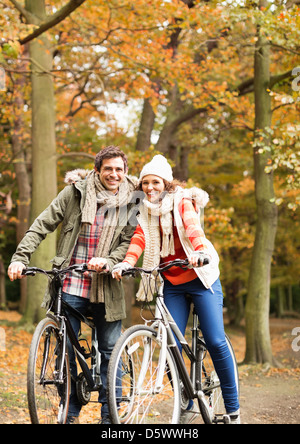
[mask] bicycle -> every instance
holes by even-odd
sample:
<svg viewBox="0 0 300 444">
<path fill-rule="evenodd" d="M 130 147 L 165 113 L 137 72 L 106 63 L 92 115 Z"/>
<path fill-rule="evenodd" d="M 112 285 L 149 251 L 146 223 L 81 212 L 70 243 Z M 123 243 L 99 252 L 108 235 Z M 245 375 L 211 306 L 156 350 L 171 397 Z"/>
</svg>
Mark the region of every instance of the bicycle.
<svg viewBox="0 0 300 444">
<path fill-rule="evenodd" d="M 201 415 L 205 424 L 230 423 L 230 417 L 226 413 L 219 379 L 213 367 L 212 360 L 201 335 L 198 317 L 193 310 L 192 344 L 191 348 L 173 319 L 164 302 L 162 273 L 174 266 L 183 268 L 189 265 L 188 260 L 176 260 L 161 265 L 153 270 L 147 270 L 140 268 L 132 268 L 122 274 L 131 276 L 156 274 L 156 290 L 157 294 L 154 320 L 145 320 L 145 325 L 138 325 L 130 327 L 120 338 L 116 344 L 109 363 L 107 380 L 108 390 L 108 400 L 111 420 L 115 424 L 130 424 L 134 423 L 155 424 L 179 424 L 181 420 L 181 415 L 187 408 L 190 400 L 198 400 Z M 190 375 L 187 369 L 184 360 L 176 342 L 175 337 L 179 340 L 184 352 L 191 364 Z M 226 340 L 235 365 L 235 375 L 238 388 L 238 370 L 233 348 L 227 335 Z"/>
<path fill-rule="evenodd" d="M 62 299 L 62 278 L 68 273 L 74 271 L 81 273 L 93 271 L 88 269 L 86 264 L 73 265 L 63 269 L 53 269 L 49 271 L 34 267 L 25 268 L 22 275 L 33 276 L 40 272 L 49 278 L 50 302 L 46 317 L 37 326 L 32 339 L 29 355 L 27 377 L 27 393 L 30 416 L 32 424 L 65 424 L 67 420 L 71 382 L 67 345 L 67 338 L 69 338 L 82 371 L 78 376 L 76 382 L 77 398 L 82 405 L 86 405 L 91 400 L 91 392 L 100 391 L 102 386 L 100 375 L 100 368 L 101 358 L 98 348 L 97 337 L 93 321 L 76 310 Z M 85 338 L 77 338 L 72 327 L 68 315 L 68 311 L 91 329 L 92 333 L 91 347 Z M 91 360 L 90 367 L 86 361 Z M 85 346 L 80 345 L 83 341 Z"/>
</svg>

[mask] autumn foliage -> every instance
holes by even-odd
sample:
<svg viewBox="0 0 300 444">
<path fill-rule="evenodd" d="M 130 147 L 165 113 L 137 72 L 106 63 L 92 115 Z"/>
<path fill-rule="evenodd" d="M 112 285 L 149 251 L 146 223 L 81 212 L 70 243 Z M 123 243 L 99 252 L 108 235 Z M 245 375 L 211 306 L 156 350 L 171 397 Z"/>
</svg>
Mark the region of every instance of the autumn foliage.
<svg viewBox="0 0 300 444">
<path fill-rule="evenodd" d="M 46 36 L 51 45 L 44 50 L 52 55 L 52 67 L 46 74 L 52 78 L 55 92 L 55 122 L 57 179 L 59 190 L 63 185 L 63 176 L 68 169 L 80 167 L 92 168 L 94 155 L 102 147 L 113 142 L 127 151 L 132 174 L 138 174 L 141 167 L 154 153 L 161 152 L 173 163 L 175 176 L 191 185 L 201 186 L 209 192 L 211 201 L 205 212 L 205 230 L 221 254 L 222 280 L 232 322 L 240 323 L 246 298 L 250 263 L 256 228 L 255 178 L 253 162 L 253 151 L 270 156 L 264 173 L 274 176 L 275 195 L 273 203 L 278 205 L 279 219 L 272 271 L 273 300 L 280 285 L 293 292 L 297 310 L 299 263 L 299 223 L 297 218 L 299 201 L 299 150 L 300 146 L 299 107 L 300 72 L 299 45 L 300 38 L 299 5 L 294 1 L 270 3 L 268 7 L 259 7 L 258 2 L 232 2 L 228 4 L 215 1 L 185 0 L 149 0 L 95 2 L 86 0 L 71 14 L 35 38 L 43 46 L 42 35 Z M 31 192 L 30 188 L 35 179 L 32 175 L 32 106 L 30 77 L 34 68 L 41 66 L 41 60 L 30 59 L 26 38 L 40 30 L 41 22 L 32 23 L 22 3 L 3 0 L 0 6 L 0 22 L 2 33 L 0 44 L 0 64 L 5 72 L 5 88 L 0 93 L 0 139 L 1 143 L 0 162 L 0 258 L 6 268 L 21 232 L 26 231 L 30 222 Z M 259 133 L 255 132 L 254 58 L 259 30 L 270 48 L 270 79 L 268 90 L 272 106 L 272 124 Z M 44 1 L 46 18 L 51 18 L 70 2 Z M 19 289 L 6 282 L 7 296 L 17 300 Z"/>
</svg>

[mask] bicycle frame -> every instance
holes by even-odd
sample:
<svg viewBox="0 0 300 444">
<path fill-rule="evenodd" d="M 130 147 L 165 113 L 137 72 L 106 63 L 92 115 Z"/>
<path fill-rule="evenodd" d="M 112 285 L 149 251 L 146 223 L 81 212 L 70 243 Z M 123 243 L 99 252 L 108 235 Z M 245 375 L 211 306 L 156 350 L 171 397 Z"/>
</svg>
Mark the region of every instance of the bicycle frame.
<svg viewBox="0 0 300 444">
<path fill-rule="evenodd" d="M 56 308 L 54 312 L 55 317 L 60 321 L 60 336 L 64 338 L 63 345 L 64 354 L 66 352 L 67 344 L 67 337 L 68 337 L 75 351 L 79 363 L 88 385 L 90 391 L 99 391 L 101 384 L 95 382 L 100 373 L 99 369 L 97 368 L 100 364 L 98 357 L 97 359 L 98 349 L 94 323 L 62 299 L 62 289 L 59 287 L 56 302 Z M 92 330 L 92 340 L 93 344 L 91 349 L 95 349 L 96 357 L 92 363 L 92 370 L 91 372 L 85 359 L 91 356 L 87 354 L 77 338 L 65 310 L 69 312 L 79 320 L 89 326 Z M 59 380 L 62 380 L 63 370 L 63 360 L 59 372 Z"/>
<path fill-rule="evenodd" d="M 174 359 L 187 395 L 189 399 L 194 399 L 201 395 L 201 381 L 196 381 L 197 347 L 199 343 L 205 347 L 205 343 L 200 339 L 198 337 L 199 328 L 198 327 L 198 317 L 194 312 L 193 317 L 192 340 L 192 350 L 180 331 L 164 302 L 163 289 L 163 283 L 161 283 L 156 301 L 155 319 L 158 320 L 152 326 L 158 328 L 158 334 L 162 342 L 162 351 L 159 359 L 160 361 L 159 370 L 156 381 L 155 388 L 158 391 L 162 380 L 166 362 L 166 352 L 167 346 L 169 347 Z M 191 373 L 189 375 L 182 356 L 177 345 L 175 337 L 177 338 L 191 363 Z"/>
</svg>

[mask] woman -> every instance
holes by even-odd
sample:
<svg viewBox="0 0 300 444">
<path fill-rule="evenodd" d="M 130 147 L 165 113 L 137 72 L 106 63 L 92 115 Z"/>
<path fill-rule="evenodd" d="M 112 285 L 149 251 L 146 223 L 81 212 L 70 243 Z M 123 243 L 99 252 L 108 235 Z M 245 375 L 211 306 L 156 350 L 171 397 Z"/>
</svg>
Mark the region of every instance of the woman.
<svg viewBox="0 0 300 444">
<path fill-rule="evenodd" d="M 188 258 L 190 263 L 194 268 L 183 270 L 178 267 L 174 267 L 164 273 L 164 297 L 165 303 L 182 333 L 185 334 L 190 310 L 191 297 L 200 321 L 202 332 L 220 380 L 226 409 L 231 418 L 231 423 L 240 423 L 240 416 L 237 383 L 235 377 L 234 364 L 225 339 L 223 316 L 223 296 L 219 276 L 219 260 L 218 255 L 212 244 L 206 238 L 201 226 L 199 218 L 199 207 L 204 208 L 209 199 L 207 193 L 197 188 L 186 190 L 176 185 L 174 181 L 171 167 L 163 156 L 157 155 L 151 162 L 144 166 L 139 179 L 139 189 L 144 192 L 145 197 L 140 207 L 140 213 L 137 217 L 139 222 L 124 261 L 113 268 L 113 278 L 121 279 L 122 271 L 134 266 L 144 251 L 143 268 L 150 269 L 156 267 L 162 262 Z M 148 287 L 141 284 L 137 297 L 139 301 L 145 298 L 144 289 Z M 199 268 L 198 262 L 200 258 L 202 266 L 205 255 L 209 257 L 210 264 Z M 192 410 L 193 404 L 191 400 L 188 410 Z"/>
</svg>

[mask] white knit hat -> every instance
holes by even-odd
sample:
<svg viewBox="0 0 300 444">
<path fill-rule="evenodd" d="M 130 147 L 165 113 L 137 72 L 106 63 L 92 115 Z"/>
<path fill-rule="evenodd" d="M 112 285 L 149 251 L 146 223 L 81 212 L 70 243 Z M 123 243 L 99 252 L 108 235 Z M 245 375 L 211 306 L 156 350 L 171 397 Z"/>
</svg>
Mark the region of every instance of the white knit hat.
<svg viewBox="0 0 300 444">
<path fill-rule="evenodd" d="M 144 166 L 141 172 L 139 179 L 140 182 L 145 176 L 150 175 L 154 175 L 166 180 L 166 181 L 171 182 L 173 181 L 173 176 L 172 169 L 170 165 L 165 157 L 161 155 L 156 155 L 149 163 Z"/>
</svg>

